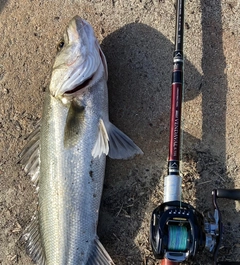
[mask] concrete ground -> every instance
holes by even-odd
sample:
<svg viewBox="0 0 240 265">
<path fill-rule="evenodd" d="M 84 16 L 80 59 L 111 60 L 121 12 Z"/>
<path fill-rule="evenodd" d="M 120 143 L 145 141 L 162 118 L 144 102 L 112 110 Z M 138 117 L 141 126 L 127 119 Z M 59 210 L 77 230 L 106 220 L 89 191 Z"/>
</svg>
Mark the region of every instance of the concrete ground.
<svg viewBox="0 0 240 265">
<path fill-rule="evenodd" d="M 156 206 L 162 202 L 163 188 L 163 179 L 166 175 L 168 148 L 170 94 L 175 19 L 174 0 L 101 0 L 63 0 L 59 1 L 29 0 L 0 0 L 0 199 L 0 264 L 7 265 L 13 264 L 30 265 L 32 261 L 26 256 L 24 248 L 18 241 L 23 230 L 29 222 L 36 208 L 37 198 L 34 188 L 17 163 L 18 155 L 26 142 L 25 137 L 30 133 L 41 116 L 44 94 L 49 82 L 52 64 L 56 53 L 56 46 L 69 20 L 77 14 L 91 23 L 108 61 L 109 73 L 110 118 L 112 122 L 131 137 L 144 150 L 144 156 L 127 161 L 108 160 L 102 205 L 100 210 L 99 237 L 117 265 L 149 265 L 158 264 L 152 254 L 149 242 L 149 225 L 151 213 Z M 186 2 L 185 31 L 185 91 L 183 131 L 183 198 L 202 212 L 211 208 L 211 189 L 216 188 L 240 188 L 240 95 L 239 91 L 240 71 L 239 55 L 240 45 L 240 0 L 190 0 Z M 232 201 L 221 200 L 220 205 L 226 225 L 223 244 L 219 254 L 221 259 L 240 261 L 240 206 Z M 193 264 L 212 264 L 208 254 L 199 254 Z"/>
</svg>

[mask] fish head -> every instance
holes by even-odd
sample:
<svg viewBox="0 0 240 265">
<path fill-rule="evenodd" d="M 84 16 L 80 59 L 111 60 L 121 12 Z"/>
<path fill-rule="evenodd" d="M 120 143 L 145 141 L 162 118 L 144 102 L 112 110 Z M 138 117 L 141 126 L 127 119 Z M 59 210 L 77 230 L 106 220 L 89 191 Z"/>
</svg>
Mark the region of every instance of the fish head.
<svg viewBox="0 0 240 265">
<path fill-rule="evenodd" d="M 70 97 L 79 93 L 85 88 L 94 85 L 99 79 L 103 77 L 107 80 L 107 65 L 105 57 L 95 36 L 93 29 L 89 23 L 78 16 L 75 16 L 69 23 L 64 33 L 63 38 L 58 47 L 58 52 L 53 67 L 49 90 L 52 95 L 57 98 Z"/>
</svg>

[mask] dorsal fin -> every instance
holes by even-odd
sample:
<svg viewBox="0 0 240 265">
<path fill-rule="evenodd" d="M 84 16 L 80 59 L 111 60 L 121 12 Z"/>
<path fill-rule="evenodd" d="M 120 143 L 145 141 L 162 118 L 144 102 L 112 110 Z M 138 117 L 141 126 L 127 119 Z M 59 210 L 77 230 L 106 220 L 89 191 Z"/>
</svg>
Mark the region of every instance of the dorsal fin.
<svg viewBox="0 0 240 265">
<path fill-rule="evenodd" d="M 39 121 L 35 129 L 28 137 L 28 142 L 23 149 L 19 156 L 19 161 L 22 165 L 24 169 L 24 170 L 31 178 L 31 179 L 36 187 L 38 184 L 39 178 L 40 158 L 39 150 L 40 134 L 40 123 Z"/>
</svg>

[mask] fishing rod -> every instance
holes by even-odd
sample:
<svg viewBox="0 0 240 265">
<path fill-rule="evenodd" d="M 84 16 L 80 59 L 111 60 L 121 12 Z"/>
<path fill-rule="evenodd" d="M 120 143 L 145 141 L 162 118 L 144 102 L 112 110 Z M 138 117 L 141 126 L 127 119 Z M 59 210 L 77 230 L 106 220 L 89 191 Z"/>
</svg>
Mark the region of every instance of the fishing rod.
<svg viewBox="0 0 240 265">
<path fill-rule="evenodd" d="M 182 178 L 180 174 L 180 159 L 181 137 L 181 120 L 182 98 L 184 79 L 184 66 L 183 47 L 184 25 L 184 0 L 177 0 L 176 13 L 175 44 L 175 49 L 173 55 L 173 66 L 171 92 L 170 134 L 169 146 L 168 169 L 167 175 L 164 180 L 164 202 L 153 211 L 151 220 L 150 231 L 150 241 L 155 258 L 161 260 L 160 265 L 178 265 L 185 261 L 194 261 L 196 253 L 208 250 L 212 255 L 212 265 L 240 265 L 240 262 L 235 262 L 217 261 L 217 255 L 221 244 L 223 233 L 223 226 L 220 211 L 217 202 L 217 198 L 225 198 L 233 200 L 240 200 L 240 189 L 215 189 L 212 191 L 213 213 L 209 212 L 204 216 L 191 205 L 181 201 L 181 188 Z"/>
</svg>

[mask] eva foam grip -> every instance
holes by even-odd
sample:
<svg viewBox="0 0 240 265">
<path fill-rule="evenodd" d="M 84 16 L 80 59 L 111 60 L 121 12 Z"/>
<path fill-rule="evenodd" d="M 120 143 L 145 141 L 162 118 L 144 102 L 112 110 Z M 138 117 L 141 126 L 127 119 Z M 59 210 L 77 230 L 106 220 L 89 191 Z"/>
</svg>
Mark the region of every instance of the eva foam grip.
<svg viewBox="0 0 240 265">
<path fill-rule="evenodd" d="M 240 262 L 234 261 L 220 261 L 216 264 L 219 265 L 240 265 Z"/>
</svg>

